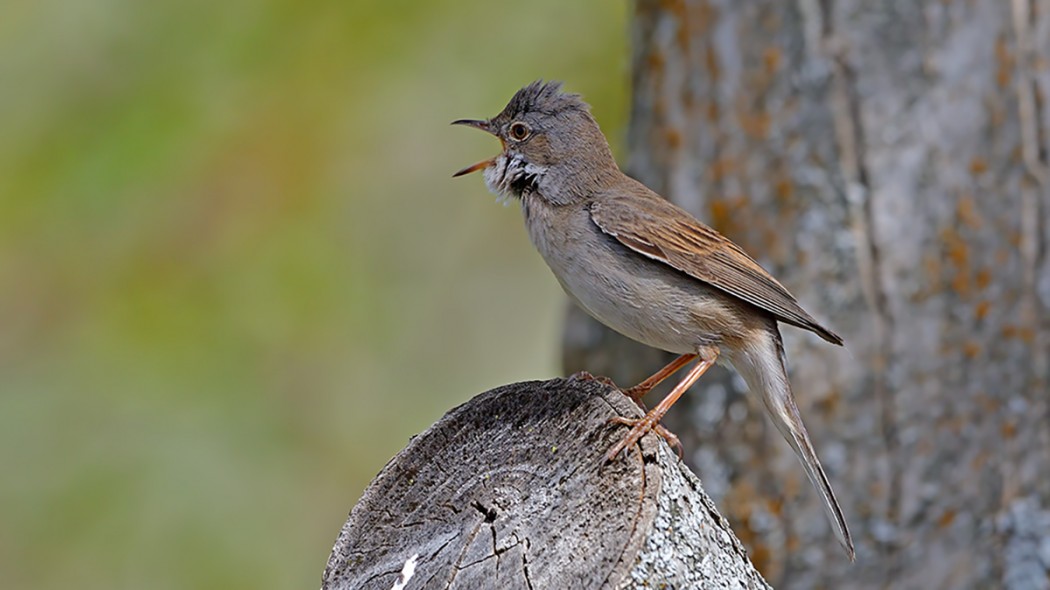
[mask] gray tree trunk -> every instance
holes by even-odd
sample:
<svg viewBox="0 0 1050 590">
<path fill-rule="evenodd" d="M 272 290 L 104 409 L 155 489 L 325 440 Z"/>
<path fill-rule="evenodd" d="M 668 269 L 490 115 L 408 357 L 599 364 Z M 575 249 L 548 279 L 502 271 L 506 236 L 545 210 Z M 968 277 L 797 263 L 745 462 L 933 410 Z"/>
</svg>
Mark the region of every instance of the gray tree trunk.
<svg viewBox="0 0 1050 590">
<path fill-rule="evenodd" d="M 1050 133 L 1050 4 L 1048 0 L 889 1 L 777 0 L 637 0 L 633 18 L 633 107 L 629 132 L 629 173 L 717 228 L 753 254 L 817 316 L 846 338 L 848 353 L 792 328 L 785 328 L 792 382 L 803 413 L 857 539 L 857 564 L 845 561 L 797 462 L 755 405 L 745 399 L 741 382 L 725 372 L 705 377 L 669 416 L 668 425 L 682 437 L 686 454 L 768 580 L 778 587 L 1050 588 L 1050 296 L 1048 140 Z M 664 357 L 623 341 L 573 310 L 566 328 L 565 367 L 611 375 L 628 386 L 657 369 Z"/>
<path fill-rule="evenodd" d="M 749 561 L 743 548 L 696 479 L 655 435 L 648 435 L 629 457 L 606 464 L 602 455 L 626 433 L 626 427 L 607 424 L 611 416 L 641 416 L 634 404 L 614 389 L 593 381 L 561 380 L 513 384 L 486 393 L 453 410 L 413 441 L 379 473 L 354 507 L 332 551 L 323 578 L 323 590 L 483 589 L 712 588 L 764 589 L 769 588 Z"/>
</svg>

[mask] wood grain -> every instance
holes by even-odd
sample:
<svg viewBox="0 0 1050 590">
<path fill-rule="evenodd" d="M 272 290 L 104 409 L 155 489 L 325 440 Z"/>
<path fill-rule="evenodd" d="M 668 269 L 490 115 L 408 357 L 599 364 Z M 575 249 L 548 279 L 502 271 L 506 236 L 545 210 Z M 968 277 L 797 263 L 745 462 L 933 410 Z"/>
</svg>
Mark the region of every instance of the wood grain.
<svg viewBox="0 0 1050 590">
<path fill-rule="evenodd" d="M 632 456 L 606 465 L 602 454 L 625 434 L 625 428 L 606 424 L 613 415 L 640 416 L 636 407 L 618 391 L 594 381 L 560 379 L 509 385 L 485 393 L 452 411 L 409 443 L 378 475 L 354 507 L 335 544 L 322 580 L 324 590 L 391 589 L 400 581 L 406 561 L 413 560 L 415 571 L 405 588 L 487 588 L 512 589 L 575 588 L 702 587 L 731 583 L 740 588 L 767 588 L 729 528 L 693 476 L 658 437 L 650 434 Z"/>
</svg>

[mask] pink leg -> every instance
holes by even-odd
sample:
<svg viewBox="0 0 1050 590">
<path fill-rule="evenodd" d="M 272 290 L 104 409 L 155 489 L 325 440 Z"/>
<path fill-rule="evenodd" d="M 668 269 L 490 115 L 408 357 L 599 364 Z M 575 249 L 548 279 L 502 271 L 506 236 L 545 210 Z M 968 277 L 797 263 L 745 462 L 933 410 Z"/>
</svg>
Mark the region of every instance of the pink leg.
<svg viewBox="0 0 1050 590">
<path fill-rule="evenodd" d="M 614 418 L 613 422 L 633 426 L 626 437 L 606 454 L 606 461 L 612 461 L 621 451 L 634 445 L 648 432 L 654 430 L 670 442 L 680 448 L 681 446 L 676 436 L 660 425 L 660 421 L 671 407 L 714 363 L 718 355 L 718 351 L 714 348 L 714 352 L 701 359 L 660 403 L 640 419 Z"/>
<path fill-rule="evenodd" d="M 642 397 L 647 394 L 660 383 L 697 357 L 696 353 L 687 353 L 678 357 L 661 369 L 656 373 L 635 386 L 623 391 L 627 395 L 644 411 L 645 407 L 642 401 Z"/>
</svg>

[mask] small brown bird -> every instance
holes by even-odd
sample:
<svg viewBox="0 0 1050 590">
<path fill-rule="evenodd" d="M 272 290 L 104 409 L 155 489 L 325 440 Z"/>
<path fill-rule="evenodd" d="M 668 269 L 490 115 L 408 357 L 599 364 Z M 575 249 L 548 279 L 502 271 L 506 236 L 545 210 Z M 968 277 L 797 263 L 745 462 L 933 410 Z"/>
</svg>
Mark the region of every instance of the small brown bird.
<svg viewBox="0 0 1050 590">
<path fill-rule="evenodd" d="M 837 537 L 852 561 L 855 553 L 845 519 L 799 414 L 789 384 L 778 321 L 808 330 L 838 346 L 843 340 L 811 317 L 788 291 L 741 248 L 621 171 L 596 121 L 578 95 L 561 92 L 561 84 L 537 81 L 518 91 L 501 113 L 489 120 L 456 120 L 452 124 L 472 126 L 497 136 L 504 147 L 499 155 L 456 172 L 455 177 L 483 169 L 487 187 L 502 198 L 519 199 L 530 238 L 570 298 L 591 316 L 631 339 L 681 356 L 643 382 L 625 392 L 636 400 L 695 358 L 697 362 L 663 400 L 640 420 L 618 419 L 632 427 L 627 436 L 607 454 L 610 460 L 653 429 L 677 447 L 677 438 L 659 424 L 670 407 L 715 361 L 731 364 L 760 399 L 774 424 L 792 447 L 820 495 Z"/>
</svg>

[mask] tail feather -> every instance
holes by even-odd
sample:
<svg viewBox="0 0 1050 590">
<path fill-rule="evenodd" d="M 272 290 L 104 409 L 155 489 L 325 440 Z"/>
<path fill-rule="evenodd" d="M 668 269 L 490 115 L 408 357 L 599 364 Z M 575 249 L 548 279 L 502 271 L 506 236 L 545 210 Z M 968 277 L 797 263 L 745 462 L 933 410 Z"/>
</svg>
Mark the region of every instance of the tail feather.
<svg viewBox="0 0 1050 590">
<path fill-rule="evenodd" d="M 811 482 L 820 494 L 826 514 L 840 543 L 852 562 L 856 558 L 853 544 L 846 521 L 829 480 L 821 465 L 796 408 L 793 400 L 789 400 L 790 409 L 794 414 L 793 423 L 786 424 L 782 427 L 778 423 L 778 428 L 794 449 Z"/>
<path fill-rule="evenodd" d="M 763 341 L 749 350 L 743 350 L 734 355 L 733 364 L 747 383 L 752 393 L 761 399 L 768 415 L 774 424 L 795 452 L 811 482 L 820 495 L 825 511 L 838 540 L 852 562 L 855 558 L 854 547 L 845 518 L 826 474 L 820 463 L 794 400 L 787 377 L 779 331 L 774 326 Z"/>
</svg>

